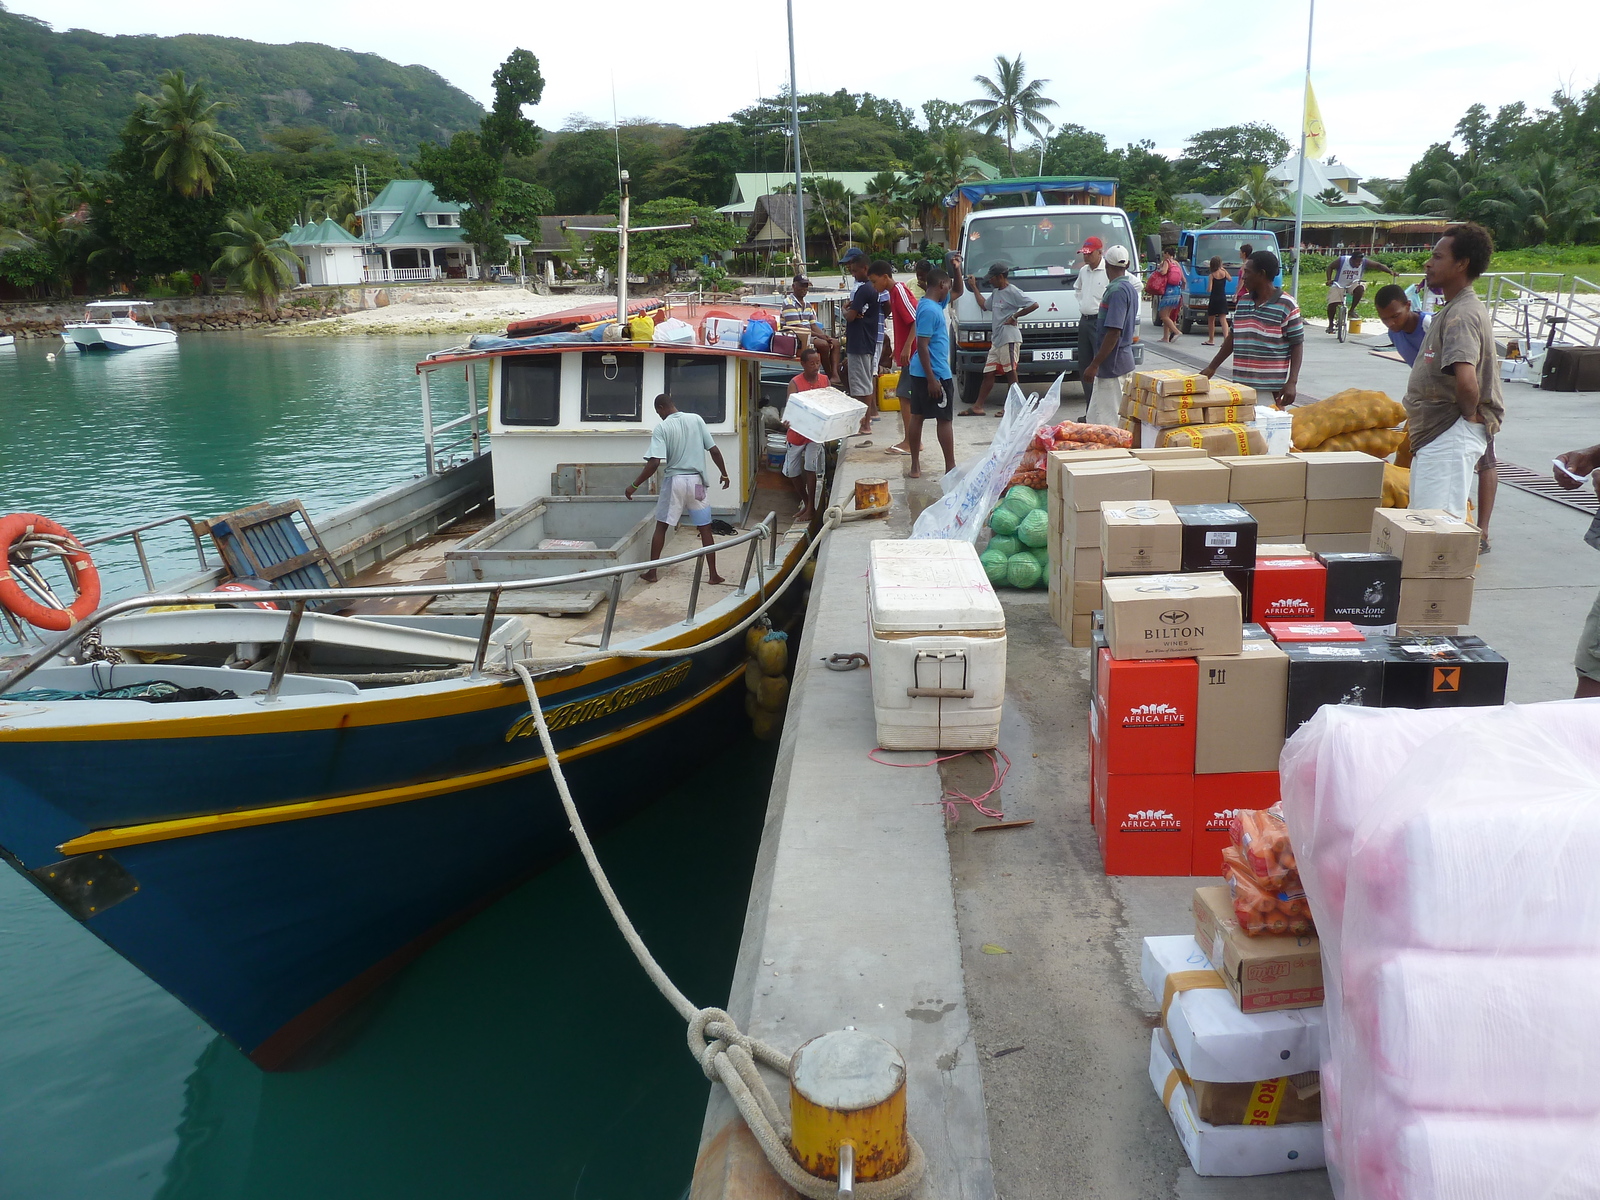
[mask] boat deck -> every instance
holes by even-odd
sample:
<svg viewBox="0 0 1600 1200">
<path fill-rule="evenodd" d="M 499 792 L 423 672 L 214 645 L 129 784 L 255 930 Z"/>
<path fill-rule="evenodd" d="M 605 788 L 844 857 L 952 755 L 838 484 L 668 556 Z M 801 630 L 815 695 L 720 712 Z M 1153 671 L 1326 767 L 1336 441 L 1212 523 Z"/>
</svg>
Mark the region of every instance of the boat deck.
<svg viewBox="0 0 1600 1200">
<path fill-rule="evenodd" d="M 537 659 L 576 655 L 601 644 L 607 610 L 605 590 L 597 589 L 589 594 L 536 590 L 503 596 L 497 613 L 517 616 L 526 630 L 531 655 Z M 656 582 L 646 583 L 636 574 L 624 575 L 624 588 L 613 623 L 612 644 L 622 643 L 684 621 L 696 565 L 691 561 L 664 568 Z M 352 586 L 376 586 L 446 581 L 445 552 L 489 523 L 493 515 L 473 513 L 349 581 Z M 365 616 L 482 614 L 484 595 L 437 598 L 422 597 L 361 600 L 337 611 L 343 616 Z M 753 524 L 768 512 L 777 512 L 780 541 L 800 532 L 793 529 L 799 502 L 788 488 L 765 486 L 783 478 L 764 472 L 751 511 Z M 702 612 L 736 591 L 748 549 L 741 545 L 717 556 L 717 570 L 725 582 L 716 585 L 703 576 L 697 606 Z M 670 533 L 661 556 L 668 557 L 692 550 L 700 544 L 697 530 L 684 524 Z M 755 586 L 754 567 L 749 586 Z"/>
</svg>

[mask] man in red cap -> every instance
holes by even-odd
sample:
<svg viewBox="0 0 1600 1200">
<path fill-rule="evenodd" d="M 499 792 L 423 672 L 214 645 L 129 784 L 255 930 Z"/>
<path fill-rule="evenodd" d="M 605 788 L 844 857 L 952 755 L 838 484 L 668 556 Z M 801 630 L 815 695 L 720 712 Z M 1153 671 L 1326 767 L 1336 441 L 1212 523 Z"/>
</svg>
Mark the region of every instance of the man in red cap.
<svg viewBox="0 0 1600 1200">
<path fill-rule="evenodd" d="M 1093 359 L 1099 347 L 1098 328 L 1098 316 L 1102 300 L 1109 281 L 1103 261 L 1104 242 L 1097 235 L 1085 239 L 1080 251 L 1084 261 L 1077 274 L 1075 288 L 1079 314 L 1077 365 L 1080 371 Z"/>
</svg>

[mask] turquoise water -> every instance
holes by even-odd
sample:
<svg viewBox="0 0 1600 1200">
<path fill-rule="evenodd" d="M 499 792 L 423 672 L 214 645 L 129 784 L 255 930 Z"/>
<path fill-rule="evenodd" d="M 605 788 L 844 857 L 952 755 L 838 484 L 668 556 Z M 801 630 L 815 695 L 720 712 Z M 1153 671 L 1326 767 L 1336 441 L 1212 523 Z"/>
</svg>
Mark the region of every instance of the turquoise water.
<svg viewBox="0 0 1600 1200">
<path fill-rule="evenodd" d="M 568 858 L 452 934 L 402 974 L 340 1057 L 307 1072 L 267 1076 L 10 870 L 0 868 L 0 1195 L 52 1200 L 348 1200 L 494 1196 L 678 1200 L 690 1179 L 708 1085 L 685 1049 L 682 1024 L 631 960 L 578 860 Z M 85 538 L 177 510 L 207 517 L 256 500 L 300 497 L 315 515 L 412 477 L 422 466 L 413 362 L 436 343 L 421 339 L 280 339 L 210 333 L 183 339 L 178 354 L 140 361 L 149 351 L 46 362 L 44 343 L 0 353 L 0 511 L 43 510 Z M 643 935 L 688 996 L 706 1004 L 726 1000 L 772 769 L 772 751 L 733 730 L 714 764 L 598 840 L 600 854 Z M 723 867 L 703 867 L 705 830 L 712 828 Z M 130 553 L 116 573 L 127 587 L 138 578 Z"/>
</svg>

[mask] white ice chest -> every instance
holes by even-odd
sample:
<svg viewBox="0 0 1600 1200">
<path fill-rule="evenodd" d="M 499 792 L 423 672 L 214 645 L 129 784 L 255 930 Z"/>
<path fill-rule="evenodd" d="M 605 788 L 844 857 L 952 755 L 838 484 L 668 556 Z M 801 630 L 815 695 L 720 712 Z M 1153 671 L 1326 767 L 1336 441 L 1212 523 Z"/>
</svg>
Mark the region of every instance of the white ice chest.
<svg viewBox="0 0 1600 1200">
<path fill-rule="evenodd" d="M 1006 677 L 1005 613 L 972 545 L 963 540 L 923 539 L 872 542 L 868 586 L 871 668 L 878 745 L 890 750 L 964 750 L 996 747 L 998 740 Z"/>
<path fill-rule="evenodd" d="M 782 418 L 793 430 L 811 441 L 825 443 L 848 437 L 857 431 L 868 406 L 835 388 L 827 387 L 798 392 L 788 397 Z"/>
</svg>

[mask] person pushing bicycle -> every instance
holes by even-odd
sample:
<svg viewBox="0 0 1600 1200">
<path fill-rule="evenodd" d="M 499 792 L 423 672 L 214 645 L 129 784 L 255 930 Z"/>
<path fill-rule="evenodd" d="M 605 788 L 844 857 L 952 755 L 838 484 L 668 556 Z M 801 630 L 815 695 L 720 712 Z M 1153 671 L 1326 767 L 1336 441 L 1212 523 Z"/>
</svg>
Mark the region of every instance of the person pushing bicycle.
<svg viewBox="0 0 1600 1200">
<path fill-rule="evenodd" d="M 1339 309 L 1349 296 L 1349 307 L 1352 312 L 1358 307 L 1364 295 L 1364 273 L 1369 266 L 1385 271 L 1394 279 L 1399 278 L 1392 268 L 1367 256 L 1358 249 L 1329 262 L 1325 280 L 1329 287 L 1327 298 L 1328 312 L 1327 334 L 1335 333 L 1335 320 Z"/>
</svg>

